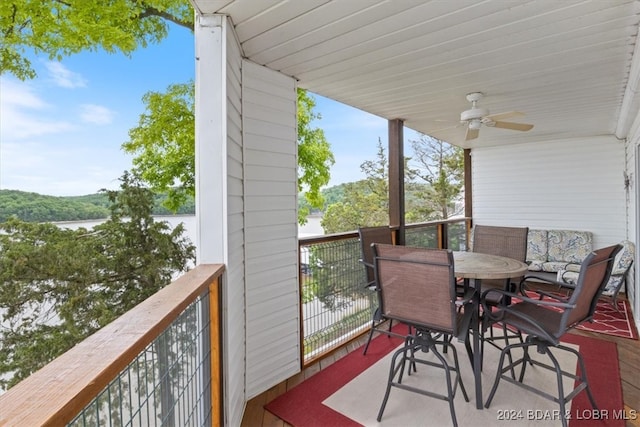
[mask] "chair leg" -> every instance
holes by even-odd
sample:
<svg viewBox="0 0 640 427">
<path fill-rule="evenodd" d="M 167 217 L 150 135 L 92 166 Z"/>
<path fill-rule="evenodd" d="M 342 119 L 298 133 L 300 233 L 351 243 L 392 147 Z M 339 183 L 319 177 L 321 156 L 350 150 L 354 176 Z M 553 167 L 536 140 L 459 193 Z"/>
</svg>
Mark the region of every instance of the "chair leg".
<svg viewBox="0 0 640 427">
<path fill-rule="evenodd" d="M 372 339 L 375 328 L 376 322 L 374 321 L 376 320 L 372 321 L 372 325 L 370 330 L 366 344 L 363 351 L 363 355 L 366 355 L 369 345 Z"/>
<path fill-rule="evenodd" d="M 397 358 L 400 354 L 406 354 L 406 345 L 405 348 L 397 350 L 393 355 L 391 363 L 389 372 L 389 376 L 385 393 L 382 404 L 377 417 L 377 421 L 380 422 L 389 397 L 391 388 L 393 384 L 393 379 L 397 372 L 396 362 Z"/>
<path fill-rule="evenodd" d="M 528 358 L 529 358 L 527 350 L 528 346 L 531 345 L 528 341 L 524 343 L 518 343 L 509 345 L 504 347 L 501 352 L 495 379 L 491 390 L 485 404 L 485 408 L 489 408 L 489 407 L 497 389 L 500 381 L 503 377 L 503 374 L 508 370 L 513 370 L 518 364 L 522 363 L 523 367 L 521 373 L 521 382 L 524 375 L 524 371 Z M 511 359 L 511 349 L 520 348 L 524 348 L 525 354 L 523 358 L 515 362 L 511 363 L 505 368 L 503 368 L 505 359 L 508 353 Z M 511 381 L 515 383 L 515 380 Z"/>
<path fill-rule="evenodd" d="M 380 422 L 390 395 L 391 387 L 396 387 L 426 395 L 432 397 L 448 401 L 452 420 L 454 427 L 458 426 L 454 405 L 454 397 L 459 385 L 465 401 L 469 401 L 468 395 L 462 381 L 456 348 L 445 338 L 441 340 L 426 333 L 424 335 L 407 337 L 404 347 L 396 351 L 393 355 L 390 368 L 386 391 L 377 418 L 378 422 Z M 410 385 L 402 384 L 402 380 L 407 361 L 409 361 L 409 370 L 416 362 L 444 369 L 447 388 L 447 396 L 414 387 Z M 451 348 L 451 352 L 453 359 L 453 368 L 436 347 L 441 344 Z M 419 359 L 414 356 L 418 352 L 431 353 L 438 359 L 439 363 L 429 360 Z M 455 375 L 455 380 L 451 379 L 452 371 Z M 398 359 L 402 354 L 402 360 Z M 393 381 L 397 375 L 397 381 Z"/>
<path fill-rule="evenodd" d="M 593 409 L 598 410 L 595 400 L 592 394 L 590 385 L 588 381 L 584 363 L 584 361 L 581 354 L 573 348 L 561 345 L 556 348 L 568 351 L 575 355 L 577 359 L 580 371 L 581 377 L 577 379 L 584 384 L 584 388 L 586 392 Z"/>
<path fill-rule="evenodd" d="M 535 340 L 530 340 L 528 337 L 526 342 L 522 344 L 512 344 L 504 348 L 501 354 L 495 381 L 485 405 L 488 409 L 501 379 L 520 386 L 541 396 L 554 401 L 559 404 L 560 415 L 563 427 L 567 427 L 566 410 L 566 403 L 583 390 L 586 390 L 590 402 L 594 410 L 598 410 L 587 379 L 584 363 L 582 357 L 579 352 L 570 347 L 559 345 L 552 347 L 570 352 L 576 356 L 581 376 L 572 374 L 563 370 L 558 360 L 552 352 L 550 347 Z M 557 385 L 557 397 L 549 394 L 543 390 L 532 387 L 523 383 L 526 368 L 527 364 L 536 365 L 555 372 Z M 517 347 L 522 347 L 524 351 L 523 357 L 503 368 L 504 364 L 506 353 Z M 552 364 L 551 366 L 540 361 L 534 361 L 529 354 L 529 346 L 537 346 L 539 353 L 544 354 L 548 357 Z M 521 362 L 522 368 L 518 382 L 504 375 L 508 370 L 513 368 Z M 565 376 L 575 380 L 576 384 L 570 393 L 565 396 L 565 392 L 563 382 Z"/>
</svg>

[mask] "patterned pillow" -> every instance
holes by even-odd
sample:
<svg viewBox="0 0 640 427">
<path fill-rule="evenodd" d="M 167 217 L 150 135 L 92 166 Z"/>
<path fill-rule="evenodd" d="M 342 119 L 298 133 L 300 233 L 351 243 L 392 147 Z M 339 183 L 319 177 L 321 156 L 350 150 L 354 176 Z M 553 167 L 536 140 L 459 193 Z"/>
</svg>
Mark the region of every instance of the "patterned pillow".
<svg viewBox="0 0 640 427">
<path fill-rule="evenodd" d="M 617 255 L 615 260 L 613 269 L 611 274 L 624 274 L 627 269 L 631 264 L 635 256 L 635 245 L 631 241 L 625 240 L 621 242 L 623 247 Z"/>
<path fill-rule="evenodd" d="M 543 262 L 547 261 L 547 250 L 548 248 L 547 243 L 548 239 L 546 230 L 535 230 L 531 229 L 528 233 L 527 246 L 527 252 L 526 261 L 536 261 Z M 530 266 L 529 270 L 536 271 L 541 271 L 542 267 L 535 270 Z"/>
<path fill-rule="evenodd" d="M 588 255 L 593 250 L 592 243 L 592 233 L 584 231 L 560 230 L 548 230 L 548 260 L 556 262 L 576 263 L 580 264 Z"/>
<path fill-rule="evenodd" d="M 618 275 L 614 276 L 612 275 L 609 280 L 604 290 L 603 289 L 602 295 L 608 296 L 612 296 L 615 291 L 617 287 L 621 285 L 623 279 L 623 275 Z"/>
</svg>

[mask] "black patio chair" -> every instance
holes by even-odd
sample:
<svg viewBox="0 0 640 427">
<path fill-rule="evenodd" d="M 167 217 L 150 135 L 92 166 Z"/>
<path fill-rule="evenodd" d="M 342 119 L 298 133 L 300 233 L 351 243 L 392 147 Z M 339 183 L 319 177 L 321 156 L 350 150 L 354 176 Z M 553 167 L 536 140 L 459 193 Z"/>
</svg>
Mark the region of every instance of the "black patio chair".
<svg viewBox="0 0 640 427">
<path fill-rule="evenodd" d="M 376 306 L 373 311 L 371 326 L 367 341 L 364 347 L 363 354 L 366 354 L 375 331 L 383 333 L 389 336 L 397 336 L 403 338 L 407 335 L 402 335 L 392 332 L 392 320 L 386 318 L 383 314 L 380 308 L 380 299 L 379 288 L 376 282 L 374 270 L 374 256 L 372 247 L 372 243 L 393 244 L 391 229 L 387 226 L 377 226 L 375 227 L 362 227 L 358 229 L 361 252 L 361 257 L 360 262 L 365 266 L 366 274 L 366 287 L 375 293 Z"/>
<path fill-rule="evenodd" d="M 454 398 L 459 385 L 465 400 L 469 400 L 460 375 L 457 353 L 449 337 L 455 337 L 464 342 L 469 358 L 473 357 L 469 340 L 469 328 L 478 299 L 475 289 L 468 289 L 466 294 L 461 298 L 457 297 L 453 255 L 451 251 L 379 244 L 374 244 L 374 262 L 376 279 L 380 290 L 381 311 L 383 316 L 410 325 L 413 332 L 406 337 L 404 345 L 393 354 L 384 398 L 377 417 L 380 422 L 390 395 L 391 387 L 395 387 L 448 401 L 453 424 L 457 426 L 454 404 Z M 444 370 L 447 389 L 446 395 L 434 391 L 403 383 L 403 375 L 407 365 L 409 376 L 418 364 L 436 367 Z M 437 349 L 440 345 L 446 347 L 453 364 Z M 423 353 L 432 354 L 438 360 L 419 358 Z"/>
<path fill-rule="evenodd" d="M 586 391 L 593 409 L 598 410 L 589 386 L 582 357 L 579 352 L 572 348 L 561 344 L 560 337 L 583 322 L 592 320 L 597 301 L 607 283 L 612 270 L 616 253 L 621 249 L 621 245 L 615 245 L 596 250 L 588 255 L 581 265 L 578 281 L 571 295 L 565 297 L 540 290 L 528 291 L 535 293 L 536 297 L 528 297 L 518 294 L 496 289 L 491 289 L 483 292 L 481 300 L 483 306 L 493 322 L 498 322 L 516 329 L 527 335 L 525 342 L 507 345 L 502 350 L 494 383 L 485 405 L 488 409 L 497 390 L 500 380 L 505 380 L 558 403 L 563 427 L 567 426 L 565 404 L 583 390 Z M 555 372 L 557 379 L 557 397 L 523 382 L 528 363 Z M 576 356 L 579 368 L 578 374 L 573 374 L 562 369 L 552 349 L 567 351 Z M 492 292 L 501 297 L 519 298 L 519 301 L 508 306 L 499 306 L 497 310 L 491 312 L 486 304 L 487 298 Z M 534 347 L 538 353 L 547 355 L 553 366 L 531 358 L 529 354 L 530 347 Z M 523 348 L 522 357 L 504 366 L 505 356 L 511 355 L 513 350 Z M 565 376 L 575 380 L 575 388 L 565 396 L 562 380 Z M 518 381 L 504 373 L 510 371 L 520 365 L 521 369 Z M 523 280 L 524 292 L 526 286 Z"/>
<path fill-rule="evenodd" d="M 474 252 L 511 258 L 522 262 L 526 262 L 528 227 L 509 227 L 497 226 L 475 225 L 473 230 L 472 251 Z M 501 350 L 503 346 L 498 344 L 503 342 L 507 346 L 512 338 L 519 342 L 523 341 L 519 331 L 512 331 L 503 325 L 501 335 L 496 335 L 492 324 L 491 317 L 482 314 L 482 352 L 484 352 L 484 343 L 486 342 Z M 500 289 L 514 292 L 521 281 L 522 277 L 508 279 L 482 280 L 481 286 L 483 290 L 490 289 Z M 487 308 L 491 309 L 499 305 L 507 305 L 511 302 L 509 298 L 491 292 L 485 302 Z"/>
</svg>

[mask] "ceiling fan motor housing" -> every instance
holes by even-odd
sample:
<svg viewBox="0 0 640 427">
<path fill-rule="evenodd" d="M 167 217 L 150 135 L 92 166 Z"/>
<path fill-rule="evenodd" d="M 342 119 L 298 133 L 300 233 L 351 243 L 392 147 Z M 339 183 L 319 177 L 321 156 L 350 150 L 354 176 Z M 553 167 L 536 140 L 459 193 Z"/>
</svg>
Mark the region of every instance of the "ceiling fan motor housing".
<svg viewBox="0 0 640 427">
<path fill-rule="evenodd" d="M 481 119 L 486 116 L 489 115 L 489 110 L 485 108 L 480 108 L 476 107 L 462 112 L 460 118 L 461 121 L 468 121 L 476 119 Z"/>
</svg>

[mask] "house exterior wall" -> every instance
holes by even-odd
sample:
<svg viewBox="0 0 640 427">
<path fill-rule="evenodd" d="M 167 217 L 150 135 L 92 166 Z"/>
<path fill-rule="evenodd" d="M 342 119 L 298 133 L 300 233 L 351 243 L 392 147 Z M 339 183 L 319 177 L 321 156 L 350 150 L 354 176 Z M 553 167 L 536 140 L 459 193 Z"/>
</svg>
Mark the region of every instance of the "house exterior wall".
<svg viewBox="0 0 640 427">
<path fill-rule="evenodd" d="M 197 263 L 224 263 L 226 267 L 222 290 L 222 335 L 224 424 L 240 426 L 246 401 L 300 371 L 300 319 L 297 259 L 297 148 L 296 83 L 294 79 L 242 59 L 241 49 L 228 18 L 220 15 L 198 15 L 196 25 L 196 160 Z"/>
<path fill-rule="evenodd" d="M 476 224 L 526 226 L 530 228 L 583 230 L 593 232 L 595 248 L 619 242 L 627 237 L 626 197 L 622 172 L 625 166 L 625 150 L 624 143 L 611 136 L 603 136 L 568 140 L 472 149 L 473 217 Z"/>
<path fill-rule="evenodd" d="M 245 60 L 243 64 L 243 129 L 244 151 L 246 289 L 246 391 L 248 400 L 300 371 L 300 299 L 298 282 L 297 201 L 297 148 L 296 83 L 292 78 Z"/>
<path fill-rule="evenodd" d="M 635 120 L 630 130 L 625 146 L 625 171 L 629 181 L 629 187 L 626 193 L 627 197 L 627 223 L 629 238 L 636 243 L 636 255 L 632 269 L 632 273 L 627 280 L 628 298 L 632 307 L 636 324 L 640 330 L 640 278 L 638 241 L 640 243 L 640 219 L 639 215 L 640 207 L 640 178 L 639 174 L 640 170 L 640 114 Z"/>
<path fill-rule="evenodd" d="M 631 137 L 626 141 L 621 141 L 612 136 L 603 136 L 507 146 L 472 149 L 473 219 L 475 224 L 525 226 L 531 228 L 584 230 L 593 232 L 595 248 L 620 242 L 623 238 L 638 242 L 638 193 L 640 185 L 637 168 L 638 161 L 637 154 L 640 149 L 640 132 L 637 119 Z M 638 300 L 637 272 L 634 272 L 629 284 L 629 294 L 636 324 L 640 323 Z M 625 188 L 624 171 L 633 176 L 635 181 L 629 191 Z"/>
<path fill-rule="evenodd" d="M 225 288 L 225 303 L 223 307 L 224 339 L 224 363 L 227 371 L 223 382 L 227 392 L 229 425 L 240 425 L 246 401 L 246 388 L 243 379 L 246 375 L 245 357 L 246 345 L 244 333 L 246 296 L 245 291 L 245 236 L 244 213 L 245 206 L 243 182 L 244 182 L 242 123 L 241 55 L 240 49 L 229 21 L 225 17 L 226 75 L 226 152 L 226 195 L 227 280 Z"/>
</svg>

